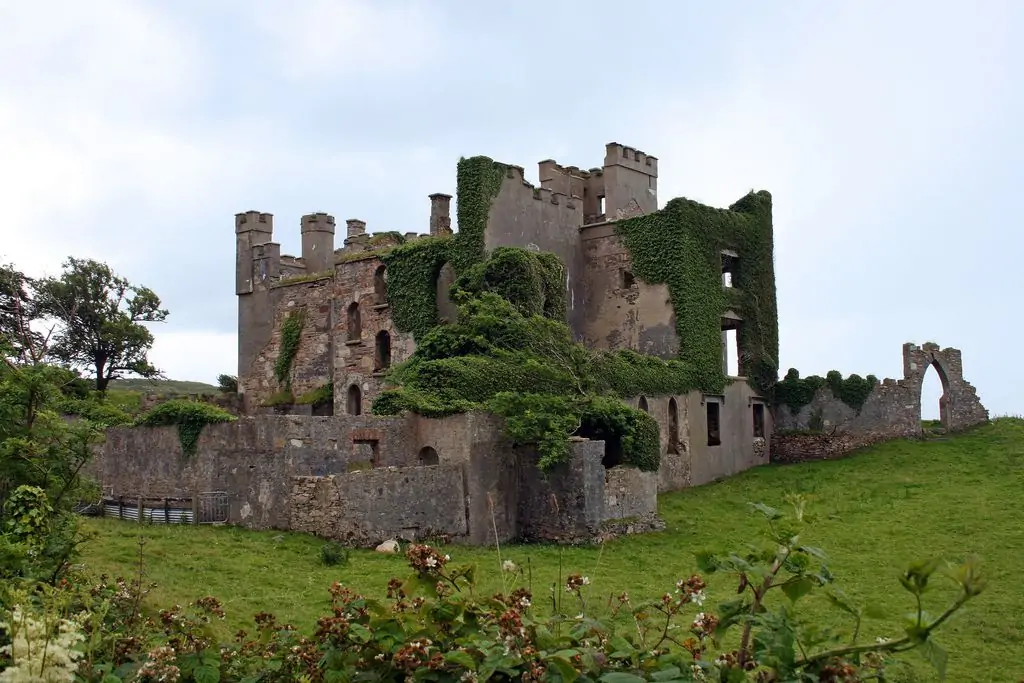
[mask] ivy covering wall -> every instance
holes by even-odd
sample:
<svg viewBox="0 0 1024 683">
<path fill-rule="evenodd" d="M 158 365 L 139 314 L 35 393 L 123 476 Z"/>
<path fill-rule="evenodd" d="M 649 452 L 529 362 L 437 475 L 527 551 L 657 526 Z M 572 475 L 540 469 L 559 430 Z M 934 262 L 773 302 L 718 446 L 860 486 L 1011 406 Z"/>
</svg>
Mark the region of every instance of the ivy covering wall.
<svg viewBox="0 0 1024 683">
<path fill-rule="evenodd" d="M 776 385 L 774 398 L 777 405 L 786 405 L 793 414 L 799 413 L 802 408 L 811 403 L 816 393 L 823 387 L 827 387 L 834 397 L 859 412 L 872 391 L 879 382 L 875 374 L 864 377 L 854 374 L 844 379 L 841 373 L 835 370 L 828 372 L 824 378 L 815 374 L 801 379 L 798 370 L 791 368 L 783 379 Z"/>
<path fill-rule="evenodd" d="M 740 370 L 760 392 L 769 394 L 778 377 L 778 327 L 773 256 L 772 206 L 770 193 L 762 191 L 746 195 L 727 209 L 712 208 L 684 198 L 672 199 L 661 211 L 617 222 L 614 230 L 623 240 L 631 256 L 634 274 L 650 284 L 667 284 L 674 310 L 682 365 L 675 373 L 678 381 L 686 377 L 688 388 L 718 393 L 727 381 L 722 366 L 721 318 L 726 311 L 733 310 L 744 320 L 738 334 Z M 722 286 L 722 253 L 726 249 L 739 253 L 739 264 L 730 289 Z"/>
</svg>

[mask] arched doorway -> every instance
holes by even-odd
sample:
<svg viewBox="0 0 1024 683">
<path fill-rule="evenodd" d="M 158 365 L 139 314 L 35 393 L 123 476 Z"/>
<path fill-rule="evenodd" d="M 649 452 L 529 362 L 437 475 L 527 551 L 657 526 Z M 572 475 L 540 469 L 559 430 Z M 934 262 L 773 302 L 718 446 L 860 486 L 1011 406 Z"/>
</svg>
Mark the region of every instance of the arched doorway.
<svg viewBox="0 0 1024 683">
<path fill-rule="evenodd" d="M 648 402 L 645 396 L 640 396 L 638 403 L 638 409 L 646 413 L 649 413 L 649 407 Z"/>
<path fill-rule="evenodd" d="M 948 379 L 944 370 L 939 362 L 933 360 L 926 369 L 922 379 L 920 400 L 922 427 L 925 431 L 937 429 L 949 430 L 950 421 Z"/>
<path fill-rule="evenodd" d="M 351 415 L 361 415 L 361 391 L 357 384 L 353 384 L 348 388 L 347 395 L 347 412 Z"/>
<path fill-rule="evenodd" d="M 421 466 L 433 466 L 439 464 L 439 456 L 435 449 L 429 446 L 426 446 L 419 451 L 418 459 Z"/>
</svg>

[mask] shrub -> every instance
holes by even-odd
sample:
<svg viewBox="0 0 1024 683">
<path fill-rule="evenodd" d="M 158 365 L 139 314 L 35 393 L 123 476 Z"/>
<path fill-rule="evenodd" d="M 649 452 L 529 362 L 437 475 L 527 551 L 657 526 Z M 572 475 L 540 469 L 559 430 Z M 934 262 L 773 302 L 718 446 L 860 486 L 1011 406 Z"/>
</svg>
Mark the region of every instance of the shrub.
<svg viewBox="0 0 1024 683">
<path fill-rule="evenodd" d="M 323 545 L 320 550 L 320 555 L 321 563 L 325 566 L 331 566 L 344 565 L 348 564 L 350 557 L 348 549 L 335 542 L 331 542 Z"/>
<path fill-rule="evenodd" d="M 223 409 L 209 404 L 183 399 L 174 399 L 155 407 L 135 421 L 137 426 L 177 426 L 183 454 L 187 456 L 194 455 L 199 437 L 204 427 L 209 424 L 233 421 L 237 418 Z"/>
</svg>

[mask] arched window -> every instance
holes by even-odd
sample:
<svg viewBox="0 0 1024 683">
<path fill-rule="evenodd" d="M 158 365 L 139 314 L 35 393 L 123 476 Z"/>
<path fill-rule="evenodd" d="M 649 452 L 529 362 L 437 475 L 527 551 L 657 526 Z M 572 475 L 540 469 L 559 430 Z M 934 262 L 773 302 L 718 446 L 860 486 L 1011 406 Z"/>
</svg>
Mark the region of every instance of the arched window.
<svg viewBox="0 0 1024 683">
<path fill-rule="evenodd" d="M 347 412 L 351 415 L 361 415 L 361 391 L 357 384 L 353 384 L 348 388 L 347 397 Z"/>
<path fill-rule="evenodd" d="M 358 302 L 354 302 L 347 308 L 347 335 L 350 342 L 361 338 L 361 318 Z"/>
<path fill-rule="evenodd" d="M 670 398 L 668 408 L 669 436 L 668 453 L 675 454 L 680 454 L 679 441 L 679 430 L 678 407 L 675 398 Z"/>
<path fill-rule="evenodd" d="M 379 305 L 387 303 L 386 267 L 384 265 L 380 265 L 376 270 L 374 274 L 374 281 L 375 303 Z"/>
<path fill-rule="evenodd" d="M 439 458 L 438 454 L 434 448 L 428 446 L 421 449 L 418 456 L 420 465 L 425 466 L 439 465 Z"/>
<path fill-rule="evenodd" d="M 375 345 L 375 371 L 380 372 L 388 368 L 391 363 L 391 341 L 389 331 L 382 330 L 376 334 Z"/>
<path fill-rule="evenodd" d="M 640 396 L 638 404 L 638 409 L 646 413 L 649 413 L 649 408 L 647 399 L 643 396 Z"/>
</svg>

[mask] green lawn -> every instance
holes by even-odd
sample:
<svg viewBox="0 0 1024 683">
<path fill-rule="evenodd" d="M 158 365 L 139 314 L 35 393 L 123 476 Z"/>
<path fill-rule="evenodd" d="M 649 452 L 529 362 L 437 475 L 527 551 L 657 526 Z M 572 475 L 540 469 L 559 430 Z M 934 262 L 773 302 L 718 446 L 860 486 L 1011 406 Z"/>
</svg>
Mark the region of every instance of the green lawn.
<svg viewBox="0 0 1024 683">
<path fill-rule="evenodd" d="M 761 530 L 759 519 L 748 511 L 748 501 L 782 506 L 785 491 L 811 493 L 818 519 L 804 540 L 827 551 L 838 584 L 852 596 L 880 605 L 892 619 L 864 622 L 863 637 L 900 635 L 899 619 L 912 608 L 911 598 L 897 582 L 897 574 L 911 561 L 937 555 L 954 561 L 972 553 L 980 557 L 990 581 L 987 590 L 938 631 L 937 641 L 950 653 L 948 681 L 1021 681 L 1024 675 L 1024 586 L 1016 582 L 1024 579 L 1024 522 L 1018 502 L 1024 486 L 1024 420 L 1005 418 L 965 435 L 922 442 L 891 442 L 840 461 L 760 468 L 718 483 L 663 496 L 659 508 L 669 527 L 662 533 L 624 538 L 595 548 L 559 548 L 521 545 L 501 548 L 501 557 L 532 567 L 535 606 L 543 603 L 559 572 L 580 571 L 591 578 L 591 601 L 595 604 L 624 589 L 634 596 L 654 597 L 673 587 L 675 580 L 696 570 L 693 551 L 738 549 Z M 265 609 L 305 630 L 327 604 L 327 587 L 334 579 L 365 593 L 382 597 L 388 577 L 408 574 L 402 557 L 356 551 L 347 566 L 328 568 L 319 565 L 320 540 L 299 534 L 248 531 L 232 528 L 143 526 L 111 520 L 88 520 L 87 527 L 99 534 L 86 548 L 84 561 L 93 571 L 129 576 L 138 558 L 138 537 L 145 536 L 144 555 L 148 579 L 159 584 L 153 595 L 156 603 L 183 603 L 209 593 L 223 599 L 230 614 L 226 628 L 248 627 L 250 615 Z M 476 562 L 483 591 L 501 589 L 498 554 L 494 550 L 457 547 L 448 548 L 455 562 Z M 736 587 L 722 576 L 710 577 L 710 605 L 730 599 Z M 951 584 L 940 580 L 931 598 L 930 613 L 941 611 L 952 592 Z M 819 600 L 807 604 L 809 614 L 838 625 L 842 619 Z M 913 669 L 926 681 L 935 677 L 915 654 L 909 657 Z"/>
</svg>

